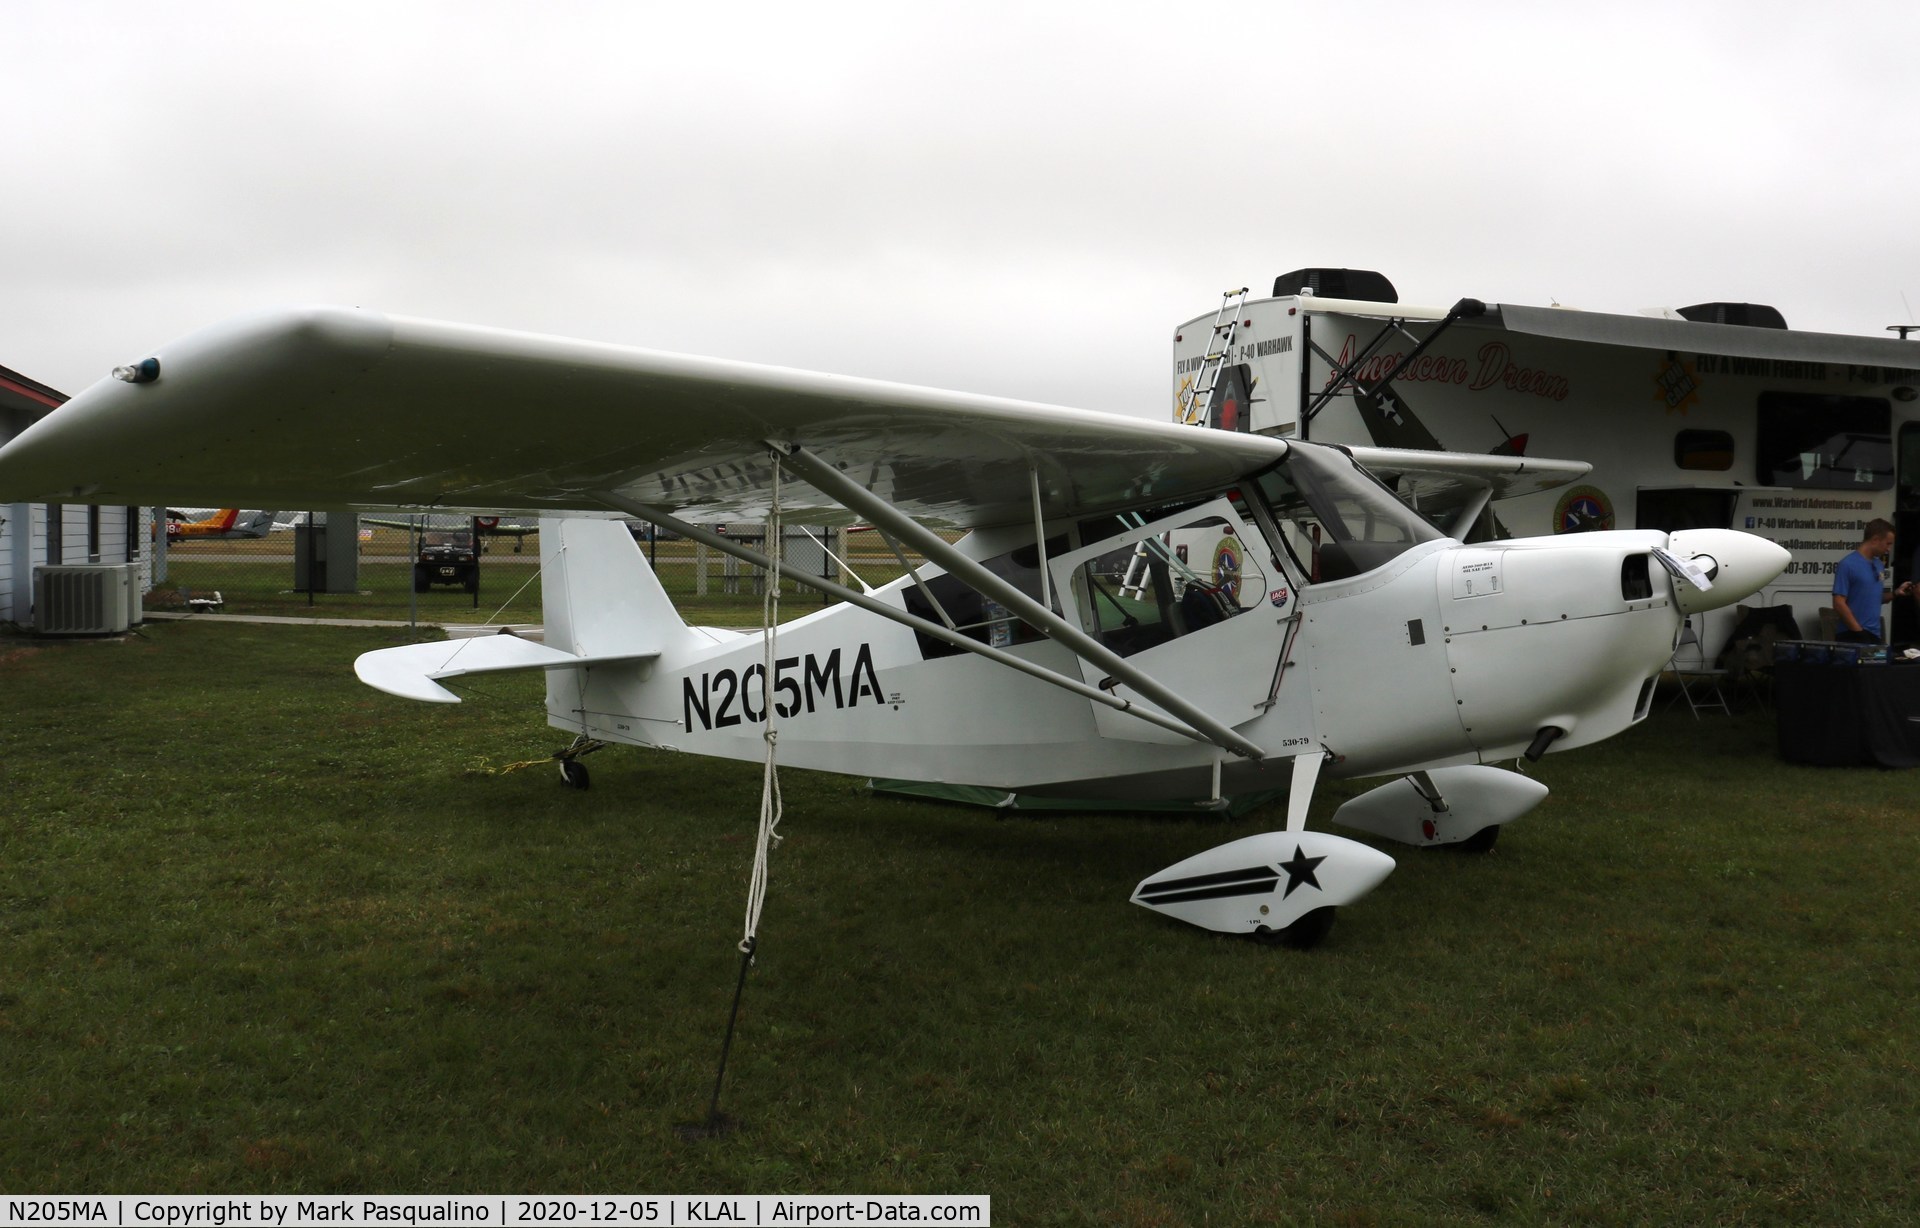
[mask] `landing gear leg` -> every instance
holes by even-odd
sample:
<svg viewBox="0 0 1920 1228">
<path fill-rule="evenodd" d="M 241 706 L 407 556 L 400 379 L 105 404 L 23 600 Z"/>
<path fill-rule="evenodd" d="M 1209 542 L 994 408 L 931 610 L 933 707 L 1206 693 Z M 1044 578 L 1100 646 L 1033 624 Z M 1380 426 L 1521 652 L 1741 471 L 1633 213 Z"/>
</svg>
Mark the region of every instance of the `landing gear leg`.
<svg viewBox="0 0 1920 1228">
<path fill-rule="evenodd" d="M 1326 906 L 1307 912 L 1291 924 L 1276 930 L 1262 926 L 1255 930 L 1256 940 L 1297 950 L 1314 948 L 1328 936 L 1336 918 L 1336 907 Z M 1293 761 L 1288 800 L 1287 832 L 1297 834 L 1303 831 L 1320 769 L 1326 757 L 1324 750 L 1298 756 Z"/>
<path fill-rule="evenodd" d="M 1305 830 L 1305 822 L 1320 769 L 1326 757 L 1325 750 L 1295 756 L 1293 760 L 1288 799 L 1287 832 L 1296 834 Z"/>
<path fill-rule="evenodd" d="M 1434 823 L 1440 823 L 1452 810 L 1427 772 L 1415 772 L 1406 777 L 1431 809 Z M 1501 829 L 1500 824 L 1489 824 L 1465 839 L 1450 844 L 1435 846 L 1462 853 L 1479 854 L 1491 852 L 1497 843 Z"/>
</svg>

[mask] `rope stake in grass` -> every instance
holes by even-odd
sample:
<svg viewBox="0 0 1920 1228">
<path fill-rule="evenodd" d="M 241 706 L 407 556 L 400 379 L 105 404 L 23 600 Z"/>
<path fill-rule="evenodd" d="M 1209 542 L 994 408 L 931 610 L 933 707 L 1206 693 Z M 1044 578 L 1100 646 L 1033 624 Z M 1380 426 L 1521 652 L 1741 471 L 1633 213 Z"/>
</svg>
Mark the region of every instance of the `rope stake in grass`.
<svg viewBox="0 0 1920 1228">
<path fill-rule="evenodd" d="M 679 1134 L 690 1141 L 718 1137 L 731 1131 L 735 1122 L 719 1110 L 719 1101 L 748 970 L 752 963 L 756 944 L 751 938 L 741 943 L 741 959 L 734 996 L 707 1115 L 703 1123 L 695 1124 L 684 1124 L 676 1128 Z"/>
</svg>

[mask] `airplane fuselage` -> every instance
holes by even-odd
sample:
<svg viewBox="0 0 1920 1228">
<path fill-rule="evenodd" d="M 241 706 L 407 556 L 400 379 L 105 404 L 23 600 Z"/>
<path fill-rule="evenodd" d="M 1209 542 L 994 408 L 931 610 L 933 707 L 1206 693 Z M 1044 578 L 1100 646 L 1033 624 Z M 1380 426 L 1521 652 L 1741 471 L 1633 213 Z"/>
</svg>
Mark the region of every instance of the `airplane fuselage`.
<svg viewBox="0 0 1920 1228">
<path fill-rule="evenodd" d="M 1226 758 L 1222 788 L 1238 791 L 1284 784 L 1288 757 L 1324 747 L 1331 774 L 1361 776 L 1514 759 L 1550 729 L 1555 750 L 1601 741 L 1646 717 L 1655 680 L 1672 652 L 1682 615 L 1651 552 L 1668 534 L 1619 531 L 1467 547 L 1444 539 L 1417 545 L 1369 572 L 1292 591 L 1268 588 L 1234 616 L 1134 654 L 1138 667 L 1187 695 L 1268 753 L 1262 761 Z M 1119 798 L 1206 797 L 1219 750 L 972 655 L 932 655 L 912 629 L 844 604 L 782 625 L 770 649 L 759 633 L 684 645 L 649 663 L 553 672 L 547 693 L 550 723 L 608 741 L 749 760 L 762 758 L 769 721 L 779 731 L 779 759 L 786 765 L 863 775 Z M 1076 655 L 1047 638 L 1004 649 L 1069 676 L 1083 669 Z M 972 558 L 1002 554 L 1019 535 L 980 533 L 960 544 Z M 904 610 L 914 582 L 902 578 L 876 594 Z"/>
</svg>

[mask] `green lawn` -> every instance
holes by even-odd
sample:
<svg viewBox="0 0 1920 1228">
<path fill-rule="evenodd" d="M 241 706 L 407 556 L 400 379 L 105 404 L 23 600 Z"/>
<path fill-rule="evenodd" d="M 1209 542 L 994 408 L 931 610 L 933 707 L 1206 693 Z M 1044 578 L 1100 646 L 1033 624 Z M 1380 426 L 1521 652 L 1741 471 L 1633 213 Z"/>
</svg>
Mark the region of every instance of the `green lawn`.
<svg viewBox="0 0 1920 1228">
<path fill-rule="evenodd" d="M 592 791 L 565 790 L 551 767 L 497 774 L 566 741 L 543 724 L 537 679 L 496 678 L 459 707 L 406 704 L 355 684 L 350 659 L 405 632 L 177 623 L 119 642 L 0 641 L 0 1179 L 5 1192 L 984 1192 L 1006 1224 L 1907 1223 L 1920 1219 L 1920 1092 L 1913 774 L 1792 768 L 1774 759 L 1768 713 L 1700 721 L 1669 713 L 1604 746 L 1549 757 L 1535 770 L 1556 792 L 1485 857 L 1393 849 L 1400 869 L 1307 954 L 1202 934 L 1127 904 L 1138 879 L 1201 849 L 1279 824 L 1273 811 L 1234 821 L 1087 815 L 1035 818 L 871 797 L 851 778 L 786 773 L 787 820 L 724 1103 L 743 1128 L 723 1140 L 685 1142 L 673 1127 L 704 1112 L 733 983 L 760 779 L 755 766 L 616 750 L 594 756 Z M 1363 786 L 1324 786 L 1317 817 Z"/>
</svg>

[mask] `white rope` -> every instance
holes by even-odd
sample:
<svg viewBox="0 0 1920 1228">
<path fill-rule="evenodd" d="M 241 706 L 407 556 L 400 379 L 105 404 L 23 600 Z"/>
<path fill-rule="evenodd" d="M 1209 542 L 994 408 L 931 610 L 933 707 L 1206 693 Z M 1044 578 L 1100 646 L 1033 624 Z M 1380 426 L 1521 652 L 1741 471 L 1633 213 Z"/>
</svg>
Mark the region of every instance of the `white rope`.
<svg viewBox="0 0 1920 1228">
<path fill-rule="evenodd" d="M 766 748 L 760 816 L 755 856 L 750 882 L 743 937 L 738 949 L 751 956 L 766 895 L 770 850 L 781 842 L 778 827 L 782 812 L 782 802 L 776 764 L 777 737 L 773 682 L 779 614 L 781 544 L 781 469 L 779 453 L 773 452 L 772 457 L 772 499 L 767 526 L 767 555 L 770 565 L 763 602 L 764 665 L 762 675 L 762 706 L 765 717 L 764 739 Z"/>
</svg>

